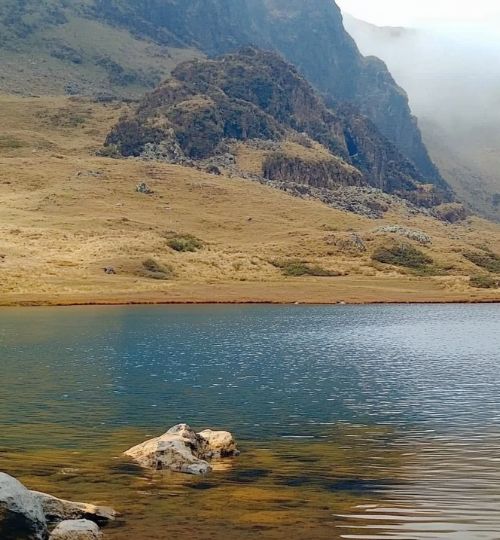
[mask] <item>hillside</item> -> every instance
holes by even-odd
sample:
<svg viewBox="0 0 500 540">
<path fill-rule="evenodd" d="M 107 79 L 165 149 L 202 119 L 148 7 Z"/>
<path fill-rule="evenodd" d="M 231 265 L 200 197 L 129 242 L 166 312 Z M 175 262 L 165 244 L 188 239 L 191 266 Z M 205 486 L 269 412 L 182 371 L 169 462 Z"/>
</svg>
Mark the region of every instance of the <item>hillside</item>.
<svg viewBox="0 0 500 540">
<path fill-rule="evenodd" d="M 429 207 L 453 200 L 448 190 L 429 186 L 424 190 L 425 180 L 413 165 L 380 133 L 367 118 L 346 107 L 328 109 L 309 83 L 294 68 L 275 53 L 247 48 L 212 60 L 194 61 L 181 64 L 173 72 L 171 77 L 143 99 L 132 114 L 121 119 L 107 138 L 107 153 L 111 155 L 115 151 L 124 156 L 154 157 L 174 163 L 185 163 L 212 157 L 209 168 L 219 170 L 215 163 L 233 162 L 234 141 L 249 143 L 261 140 L 275 146 L 275 151 L 269 153 L 260 173 L 269 180 L 280 180 L 308 184 L 320 188 L 338 185 L 369 185 Z M 287 155 L 281 142 L 290 140 L 303 142 L 300 146 L 310 149 L 311 159 Z M 314 145 L 322 149 L 321 159 L 315 158 Z"/>
<path fill-rule="evenodd" d="M 217 55 L 247 45 L 279 51 L 333 104 L 348 103 L 370 118 L 379 131 L 413 162 L 422 176 L 435 183 L 442 184 L 439 174 L 429 158 L 415 120 L 411 115 L 406 94 L 397 86 L 383 63 L 376 59 L 362 57 L 353 41 L 343 28 L 340 11 L 333 1 L 325 0 L 88 0 L 72 3 L 61 0 L 26 0 L 22 2 L 7 0 L 0 7 L 0 60 L 2 64 L 1 91 L 27 94 L 82 94 L 105 98 L 110 95 L 135 98 L 167 76 L 180 61 L 202 55 Z"/>
<path fill-rule="evenodd" d="M 125 104 L 99 104 L 82 98 L 27 98 L 4 96 L 0 98 L 1 139 L 0 144 L 0 227 L 0 303 L 4 305 L 30 303 L 50 304 L 135 302 L 226 301 L 303 302 L 464 301 L 500 299 L 499 291 L 469 285 L 491 286 L 498 279 L 499 227 L 474 217 L 460 224 L 451 225 L 422 214 L 416 214 L 403 204 L 392 204 L 381 219 L 372 219 L 336 209 L 309 198 L 300 198 L 237 176 L 207 174 L 194 168 L 132 158 L 114 159 L 96 156 L 109 130 L 128 109 Z M 253 162 L 252 148 L 243 148 L 239 158 L 249 165 Z M 139 193 L 135 187 L 145 182 L 153 193 Z"/>
<path fill-rule="evenodd" d="M 474 211 L 496 220 L 500 220 L 500 124 L 499 105 L 500 70 L 496 60 L 500 51 L 497 40 L 488 35 L 480 35 L 467 28 L 457 29 L 453 35 L 442 29 L 381 28 L 345 15 L 344 20 L 347 29 L 355 39 L 364 54 L 374 54 L 385 60 L 397 80 L 408 91 L 413 109 L 419 118 L 425 141 L 432 157 L 446 180 L 453 188 L 460 199 Z"/>
</svg>

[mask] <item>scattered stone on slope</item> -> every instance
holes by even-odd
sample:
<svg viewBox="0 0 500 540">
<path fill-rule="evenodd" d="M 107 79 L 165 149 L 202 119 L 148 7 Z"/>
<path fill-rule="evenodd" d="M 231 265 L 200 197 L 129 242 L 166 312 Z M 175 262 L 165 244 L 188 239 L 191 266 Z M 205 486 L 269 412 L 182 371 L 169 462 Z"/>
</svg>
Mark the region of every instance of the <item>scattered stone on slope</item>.
<svg viewBox="0 0 500 540">
<path fill-rule="evenodd" d="M 171 428 L 162 436 L 149 440 L 130 449 L 124 453 L 143 467 L 158 470 L 168 469 L 177 472 L 197 475 L 209 473 L 213 469 L 207 460 L 224 457 L 235 456 L 239 454 L 233 437 L 229 432 L 206 430 L 200 433 L 195 433 L 193 429 L 185 424 L 180 424 Z"/>
<path fill-rule="evenodd" d="M 136 192 L 139 193 L 149 195 L 154 193 L 154 191 L 144 182 L 140 182 L 136 187 Z"/>
<path fill-rule="evenodd" d="M 47 524 L 41 503 L 31 492 L 16 479 L 4 473 L 0 473 L 0 538 L 3 540 L 45 540 L 48 536 Z"/>
<path fill-rule="evenodd" d="M 66 520 L 58 524 L 52 533 L 49 540 L 101 540 L 103 537 L 99 528 L 93 521 L 82 519 L 80 520 Z"/>
<path fill-rule="evenodd" d="M 415 229 L 411 229 L 398 225 L 391 225 L 377 228 L 375 232 L 379 233 L 383 233 L 396 234 L 403 237 L 413 240 L 423 245 L 428 245 L 432 244 L 432 238 L 428 235 L 422 231 Z"/>
</svg>

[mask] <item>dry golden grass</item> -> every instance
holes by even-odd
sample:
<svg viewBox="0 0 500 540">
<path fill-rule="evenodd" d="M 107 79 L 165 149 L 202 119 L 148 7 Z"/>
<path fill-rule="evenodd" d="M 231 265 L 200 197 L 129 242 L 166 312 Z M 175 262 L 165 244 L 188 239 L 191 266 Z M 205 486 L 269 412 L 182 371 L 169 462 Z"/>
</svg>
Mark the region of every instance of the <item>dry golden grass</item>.
<svg viewBox="0 0 500 540">
<path fill-rule="evenodd" d="M 111 125 L 122 112 L 122 107 L 61 98 L 25 98 L 0 96 L 0 203 L 0 305 L 155 302 L 330 302 L 463 301 L 500 300 L 500 292 L 469 288 L 468 276 L 479 271 L 460 254 L 473 246 L 488 244 L 493 250 L 500 251 L 500 227 L 475 217 L 463 225 L 449 226 L 430 218 L 409 216 L 401 209 L 392 211 L 382 220 L 371 220 L 329 208 L 318 202 L 298 199 L 251 181 L 207 175 L 193 169 L 131 159 L 115 160 L 95 156 Z M 434 238 L 433 245 L 425 249 L 439 265 L 453 268 L 446 276 L 420 278 L 389 267 L 373 266 L 369 253 L 385 238 L 373 231 L 381 225 L 394 223 L 423 230 Z M 271 262 L 280 259 L 298 259 L 347 274 L 337 278 L 286 278 Z M 197 252 L 178 253 L 167 246 L 166 231 L 195 235 L 206 244 Z M 353 230 L 362 236 L 370 250 L 360 255 L 339 250 L 334 239 L 350 235 Z M 149 258 L 174 269 L 174 279 L 156 280 L 144 276 L 142 263 Z M 135 185 L 144 181 L 154 190 L 153 196 L 136 193 Z M 105 274 L 104 267 L 115 267 L 116 275 Z"/>
</svg>

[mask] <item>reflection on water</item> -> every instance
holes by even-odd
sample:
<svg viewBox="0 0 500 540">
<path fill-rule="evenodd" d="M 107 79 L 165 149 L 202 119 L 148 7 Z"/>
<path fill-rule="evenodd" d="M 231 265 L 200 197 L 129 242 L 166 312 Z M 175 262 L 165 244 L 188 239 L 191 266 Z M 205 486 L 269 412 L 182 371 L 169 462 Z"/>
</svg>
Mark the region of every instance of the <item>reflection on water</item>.
<svg viewBox="0 0 500 540">
<path fill-rule="evenodd" d="M 264 307 L 173 307 L 32 309 L 0 311 L 0 425 L 0 469 L 18 476 L 31 486 L 63 496 L 113 504 L 125 514 L 107 533 L 109 538 L 188 538 L 195 534 L 241 538 L 468 539 L 498 539 L 500 535 L 500 396 L 500 307 L 482 306 Z M 180 421 L 187 421 L 200 428 L 208 426 L 232 429 L 242 442 L 243 456 L 204 479 L 145 473 L 119 456 L 124 449 Z"/>
</svg>

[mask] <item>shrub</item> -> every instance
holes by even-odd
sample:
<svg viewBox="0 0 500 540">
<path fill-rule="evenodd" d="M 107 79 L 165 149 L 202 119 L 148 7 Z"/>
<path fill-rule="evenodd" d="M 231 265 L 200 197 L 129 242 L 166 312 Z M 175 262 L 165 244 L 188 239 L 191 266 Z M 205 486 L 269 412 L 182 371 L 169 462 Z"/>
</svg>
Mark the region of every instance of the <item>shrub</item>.
<svg viewBox="0 0 500 540">
<path fill-rule="evenodd" d="M 146 277 L 153 279 L 164 280 L 168 280 L 174 276 L 174 272 L 172 267 L 168 265 L 163 265 L 157 262 L 155 259 L 150 258 L 143 261 L 142 265 L 143 269 L 142 274 Z"/>
<path fill-rule="evenodd" d="M 487 275 L 478 275 L 471 277 L 469 283 L 471 287 L 486 289 L 500 288 L 500 278 L 495 278 L 491 276 Z"/>
<path fill-rule="evenodd" d="M 189 234 L 185 234 L 167 233 L 167 243 L 170 248 L 178 252 L 195 252 L 203 248 L 204 242 L 198 238 L 193 235 Z"/>
<path fill-rule="evenodd" d="M 323 277 L 336 277 L 341 275 L 341 273 L 327 270 L 317 265 L 312 265 L 296 260 L 290 260 L 288 261 L 273 261 L 271 264 L 282 270 L 283 275 L 290 277 L 310 276 Z"/>
<path fill-rule="evenodd" d="M 490 272 L 495 273 L 500 273 L 500 256 L 486 249 L 482 252 L 468 252 L 464 253 L 464 257 L 471 262 L 480 267 L 485 269 Z"/>
<path fill-rule="evenodd" d="M 421 269 L 433 262 L 432 258 L 410 244 L 405 243 L 402 243 L 391 246 L 383 246 L 378 248 L 372 255 L 372 259 L 380 263 L 416 269 Z"/>
<path fill-rule="evenodd" d="M 0 149 L 18 149 L 23 147 L 27 145 L 24 142 L 17 139 L 13 137 L 7 136 L 0 136 Z"/>
</svg>

